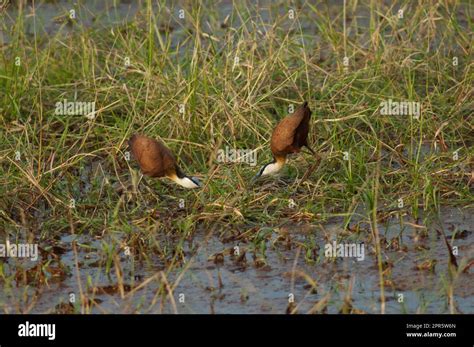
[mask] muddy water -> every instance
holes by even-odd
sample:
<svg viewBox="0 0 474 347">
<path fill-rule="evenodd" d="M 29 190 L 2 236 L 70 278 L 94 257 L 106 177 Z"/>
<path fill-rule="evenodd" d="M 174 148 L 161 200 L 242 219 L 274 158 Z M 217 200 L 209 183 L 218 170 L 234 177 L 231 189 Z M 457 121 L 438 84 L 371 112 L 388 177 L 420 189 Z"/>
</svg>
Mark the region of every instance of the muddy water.
<svg viewBox="0 0 474 347">
<path fill-rule="evenodd" d="M 58 311 L 61 307 L 69 312 L 75 311 L 66 305 L 72 292 L 79 296 L 80 290 L 71 243 L 74 239 L 80 244 L 86 244 L 92 248 L 78 248 L 79 275 L 83 291 L 88 281 L 100 289 L 94 296 L 97 303 L 90 308 L 93 313 L 269 313 L 284 313 L 288 310 L 289 299 L 294 298 L 293 308 L 299 313 L 319 312 L 314 305 L 327 301 L 322 312 L 339 313 L 345 308 L 357 313 L 380 313 L 379 273 L 368 226 L 360 222 L 358 231 L 342 231 L 342 220 L 324 225 L 284 225 L 280 227 L 259 229 L 267 232 L 266 252 L 254 251 L 252 245 L 242 242 L 223 240 L 214 233 L 198 232 L 185 246 L 186 262 L 167 275 L 166 280 L 174 286 L 173 299 L 156 294 L 164 279 L 159 272 L 166 267 L 159 261 L 144 264 L 139 262 L 132 263 L 126 256 L 121 258 L 125 287 L 125 298 L 116 290 L 117 280 L 112 269 L 110 276 L 106 275 L 99 255 L 102 241 L 83 236 L 70 235 L 62 237 L 56 246 L 64 248 L 61 260 L 70 271 L 61 281 L 52 281 L 38 290 L 33 287 L 27 289 L 21 285 L 13 287 L 9 295 L 3 293 L 0 301 L 8 313 L 26 309 L 26 304 L 16 305 L 12 297 L 20 298 L 24 290 L 37 297 L 30 312 L 41 313 Z M 385 277 L 386 313 L 449 313 L 446 295 L 448 279 L 448 251 L 443 239 L 433 230 L 424 233 L 409 224 L 401 224 L 398 217 L 379 225 L 382 240 L 384 269 L 388 268 Z M 474 211 L 445 208 L 441 215 L 444 231 L 458 251 L 457 262 L 461 267 L 474 260 Z M 474 270 L 472 265 L 454 281 L 454 298 L 456 310 L 463 313 L 474 313 Z M 325 244 L 335 240 L 348 243 L 365 243 L 365 258 L 361 262 L 354 258 L 325 258 Z M 301 245 L 308 244 L 310 239 L 317 251 L 307 253 Z M 141 289 L 130 292 L 131 287 L 146 283 Z M 344 297 L 349 297 L 350 306 L 344 304 Z M 263 259 L 255 262 L 254 254 Z M 235 246 L 239 246 L 239 254 L 235 254 Z M 406 223 L 416 222 L 405 217 Z M 402 293 L 404 302 L 399 302 Z"/>
<path fill-rule="evenodd" d="M 81 1 L 81 7 L 74 2 L 65 0 L 59 0 L 57 1 L 37 1 L 34 8 L 29 4 L 22 7 L 16 6 L 10 4 L 7 8 L 3 19 L 5 22 L 5 27 L 0 27 L 0 43 L 6 43 L 10 42 L 13 36 L 17 34 L 13 29 L 13 25 L 17 20 L 20 14 L 23 14 L 23 31 L 28 37 L 32 37 L 36 34 L 39 37 L 53 36 L 59 33 L 67 34 L 78 30 L 68 19 L 71 10 L 75 11 L 74 16 L 76 21 L 80 26 L 90 28 L 109 27 L 120 24 L 124 24 L 131 21 L 138 11 L 139 6 L 138 2 L 122 1 Z"/>
<path fill-rule="evenodd" d="M 22 32 L 31 38 L 40 38 L 59 36 L 81 31 L 87 28 L 108 30 L 118 25 L 124 25 L 146 18 L 146 1 L 114 0 L 99 1 L 95 0 L 84 0 L 79 3 L 68 0 L 60 0 L 50 1 L 37 1 L 34 10 L 28 1 L 20 10 L 18 5 L 8 5 L 1 18 L 4 25 L 0 25 L 0 46 L 7 44 L 18 34 L 15 24 L 20 14 L 22 15 Z M 170 37 L 173 48 L 187 35 L 185 25 L 179 17 L 179 10 L 188 6 L 186 1 L 167 1 L 165 7 L 160 10 L 155 2 L 151 2 L 160 31 L 171 33 Z M 285 5 L 277 6 L 270 0 L 247 2 L 252 7 L 248 13 L 253 16 L 255 21 L 255 29 L 264 33 L 272 28 L 277 17 L 285 15 L 290 8 L 298 10 L 298 6 Z M 368 6 L 360 4 L 356 7 L 348 6 L 347 25 L 347 37 L 353 39 L 361 37 L 360 44 L 367 45 L 370 23 L 370 11 Z M 221 30 L 205 25 L 200 29 L 207 34 L 219 37 L 225 34 L 225 18 L 233 13 L 233 6 L 239 6 L 240 11 L 246 12 L 246 3 L 234 3 L 229 0 L 222 0 L 212 9 L 202 9 L 202 13 L 205 19 L 200 22 L 206 23 L 209 18 L 216 18 L 221 24 Z M 291 25 L 291 21 L 281 22 L 282 29 L 301 31 L 305 46 L 309 49 L 320 42 L 318 34 L 317 15 L 312 18 L 303 16 L 298 18 L 298 26 Z M 329 14 L 333 19 L 341 15 L 343 0 L 338 0 L 327 3 L 319 2 L 311 5 L 323 14 Z M 467 3 L 456 5 L 456 17 L 463 28 L 469 30 L 467 15 L 469 7 Z M 400 9 L 399 4 L 388 1 L 383 1 L 377 5 L 390 8 L 394 14 Z M 232 25 L 237 27 L 241 25 L 239 16 L 234 16 Z M 69 19 L 71 10 L 75 11 L 73 20 Z M 433 50 L 437 44 L 434 40 Z M 161 17 L 156 14 L 163 13 Z"/>
</svg>

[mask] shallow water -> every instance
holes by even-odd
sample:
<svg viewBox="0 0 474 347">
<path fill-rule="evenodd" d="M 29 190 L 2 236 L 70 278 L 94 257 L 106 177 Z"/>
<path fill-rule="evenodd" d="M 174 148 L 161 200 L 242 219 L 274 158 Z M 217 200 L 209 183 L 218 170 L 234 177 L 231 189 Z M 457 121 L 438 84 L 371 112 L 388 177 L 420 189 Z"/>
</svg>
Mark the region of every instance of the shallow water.
<svg viewBox="0 0 474 347">
<path fill-rule="evenodd" d="M 89 277 L 96 288 L 101 288 L 95 297 L 99 304 L 92 306 L 91 313 L 130 313 L 285 313 L 289 305 L 289 295 L 293 294 L 297 313 L 307 313 L 321 300 L 329 299 L 325 313 L 340 313 L 344 305 L 344 298 L 350 290 L 351 307 L 355 312 L 380 313 L 380 298 L 378 268 L 372 245 L 368 240 L 370 233 L 368 226 L 361 222 L 359 233 L 342 231 L 342 220 L 323 225 L 285 225 L 275 229 L 267 228 L 269 238 L 266 242 L 265 265 L 254 262 L 252 246 L 243 242 L 224 242 L 214 233 L 197 232 L 185 245 L 186 264 L 165 275 L 167 280 L 172 285 L 180 278 L 173 291 L 174 304 L 167 298 L 155 295 L 163 278 L 159 272 L 165 268 L 161 261 L 145 264 L 135 260 L 133 272 L 131 258 L 121 257 L 126 294 L 123 300 L 116 287 L 117 280 L 112 269 L 110 277 L 106 275 L 98 251 L 105 240 L 96 240 L 88 236 L 67 235 L 62 237 L 55 245 L 64 249 L 61 260 L 71 271 L 62 280 L 49 282 L 49 286 L 30 287 L 29 292 L 36 292 L 37 299 L 30 312 L 41 313 L 56 311 L 69 300 L 69 293 L 80 293 L 74 262 L 75 258 L 71 245 L 72 240 L 93 247 L 89 249 L 78 247 L 81 284 L 83 291 Z M 430 230 L 425 238 L 410 225 L 405 224 L 401 236 L 402 243 L 387 246 L 383 240 L 395 241 L 401 230 L 398 217 L 379 225 L 382 240 L 384 262 L 391 264 L 391 273 L 385 276 L 386 313 L 449 313 L 444 282 L 447 281 L 448 251 L 443 239 Z M 473 211 L 445 208 L 440 216 L 444 229 L 453 246 L 458 246 L 457 263 L 462 266 L 474 260 L 474 218 Z M 459 275 L 454 285 L 454 299 L 458 312 L 474 314 L 474 272 L 472 267 Z M 354 258 L 336 258 L 335 262 L 324 256 L 324 245 L 337 237 L 342 242 L 365 243 L 365 259 L 359 262 Z M 11 296 L 19 298 L 25 287 L 20 285 L 13 288 L 10 295 L 1 294 L 0 301 L 8 313 L 17 311 Z M 319 251 L 309 255 L 315 262 L 305 260 L 304 251 L 299 247 L 310 239 L 319 246 Z M 156 279 L 151 281 L 141 289 L 131 293 L 126 291 L 155 275 Z M 423 269 L 423 264 L 433 258 L 436 262 L 433 270 Z M 231 255 L 234 246 L 239 246 L 241 258 Z M 223 261 L 215 263 L 213 256 L 223 252 Z M 309 276 L 317 285 L 314 291 L 305 276 Z M 242 262 L 242 254 L 245 249 L 246 264 Z M 180 294 L 184 294 L 184 303 L 179 302 Z M 403 303 L 398 302 L 399 294 L 403 294 Z M 131 273 L 135 280 L 133 284 Z"/>
<path fill-rule="evenodd" d="M 146 1 L 114 0 L 84 0 L 79 3 L 68 0 L 61 0 L 47 1 L 36 1 L 34 9 L 29 2 L 22 9 L 23 33 L 30 38 L 50 38 L 84 30 L 88 28 L 109 30 L 115 26 L 129 24 L 140 18 L 146 18 Z M 291 9 L 298 11 L 299 6 L 293 6 L 282 1 L 279 6 L 270 0 L 258 1 L 249 1 L 245 3 L 234 3 L 229 0 L 221 0 L 215 7 L 202 9 L 204 19 L 200 22 L 205 23 L 211 22 L 210 17 L 217 18 L 221 25 L 221 30 L 216 30 L 207 24 L 202 26 L 201 30 L 205 33 L 219 38 L 225 34 L 225 18 L 233 13 L 233 6 L 240 6 L 244 14 L 247 6 L 252 6 L 248 13 L 252 16 L 256 25 L 255 30 L 265 33 L 272 29 L 277 16 L 283 16 Z M 157 18 L 157 24 L 161 32 L 171 32 L 172 48 L 176 47 L 181 39 L 186 36 L 185 24 L 179 18 L 179 10 L 190 5 L 183 1 L 167 1 L 162 16 Z M 367 45 L 369 41 L 370 11 L 368 5 L 360 4 L 355 7 L 351 5 L 347 6 L 346 29 L 347 37 L 353 39 L 359 36 L 361 45 Z M 280 27 L 302 33 L 306 49 L 310 49 L 314 45 L 320 43 L 316 14 L 307 12 L 306 16 L 298 17 L 298 25 L 294 26 L 291 21 L 281 22 Z M 17 35 L 15 24 L 20 13 L 19 6 L 10 4 L 2 16 L 5 25 L 0 27 L 0 46 L 7 44 Z M 319 12 L 335 18 L 340 17 L 342 26 L 342 11 L 344 0 L 327 2 L 317 2 L 312 4 Z M 469 30 L 467 18 L 469 5 L 468 2 L 457 5 L 456 16 L 461 27 Z M 394 15 L 398 13 L 399 4 L 388 1 L 383 1 L 377 5 L 391 10 Z M 238 27 L 242 24 L 239 16 L 233 16 L 233 25 Z M 153 11 L 156 16 L 160 12 L 156 3 L 152 2 Z M 75 17 L 73 21 L 67 19 L 71 10 L 75 10 Z M 437 41 L 433 39 L 433 50 L 437 49 Z"/>
</svg>

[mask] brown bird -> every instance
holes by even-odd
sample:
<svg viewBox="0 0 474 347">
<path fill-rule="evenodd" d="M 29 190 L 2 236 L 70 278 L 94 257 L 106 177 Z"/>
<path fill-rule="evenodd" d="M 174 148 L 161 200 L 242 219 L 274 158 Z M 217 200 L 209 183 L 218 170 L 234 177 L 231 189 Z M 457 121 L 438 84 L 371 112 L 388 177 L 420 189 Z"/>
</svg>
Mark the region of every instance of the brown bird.
<svg viewBox="0 0 474 347">
<path fill-rule="evenodd" d="M 134 134 L 128 142 L 135 160 L 136 159 L 143 174 L 152 177 L 167 177 L 183 187 L 190 188 L 197 188 L 202 186 L 199 180 L 195 177 L 191 177 L 184 174 L 177 164 L 176 160 L 169 148 L 168 148 L 161 142 L 143 135 Z"/>
<path fill-rule="evenodd" d="M 304 146 L 309 149 L 311 153 L 315 154 L 313 150 L 308 146 L 307 139 L 309 128 L 309 123 L 312 113 L 308 106 L 308 102 L 304 102 L 301 107 L 297 109 L 294 113 L 287 116 L 276 126 L 272 134 L 271 141 L 271 149 L 274 159 L 273 161 L 263 166 L 254 178 L 255 179 L 261 176 L 274 174 L 280 170 L 284 166 L 288 154 L 295 153 L 299 153 L 302 147 Z"/>
</svg>

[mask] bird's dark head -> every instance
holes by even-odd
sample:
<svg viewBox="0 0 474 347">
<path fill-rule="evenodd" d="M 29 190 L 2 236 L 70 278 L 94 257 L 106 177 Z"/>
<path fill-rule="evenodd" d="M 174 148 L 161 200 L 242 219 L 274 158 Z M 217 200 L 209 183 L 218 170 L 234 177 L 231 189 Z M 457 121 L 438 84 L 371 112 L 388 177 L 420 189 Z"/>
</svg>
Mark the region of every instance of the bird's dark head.
<svg viewBox="0 0 474 347">
<path fill-rule="evenodd" d="M 266 164 L 260 168 L 256 175 L 254 176 L 252 180 L 255 180 L 262 176 L 262 175 L 266 168 L 270 163 L 268 164 Z"/>
</svg>

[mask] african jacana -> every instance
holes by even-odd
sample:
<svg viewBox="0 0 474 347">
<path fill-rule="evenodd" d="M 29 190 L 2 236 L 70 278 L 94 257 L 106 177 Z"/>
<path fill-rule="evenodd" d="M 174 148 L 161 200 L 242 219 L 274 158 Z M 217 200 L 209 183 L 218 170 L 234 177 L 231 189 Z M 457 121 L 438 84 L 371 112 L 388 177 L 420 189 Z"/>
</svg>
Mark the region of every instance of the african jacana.
<svg viewBox="0 0 474 347">
<path fill-rule="evenodd" d="M 169 148 L 168 148 L 161 142 L 143 135 L 134 134 L 128 142 L 135 160 L 136 159 L 143 174 L 152 177 L 167 177 L 185 188 L 196 188 L 201 187 L 200 181 L 195 177 L 191 177 L 184 174 L 177 164 L 176 160 Z"/>
<path fill-rule="evenodd" d="M 309 123 L 311 115 L 312 114 L 307 102 L 304 102 L 294 113 L 287 116 L 279 122 L 273 131 L 271 139 L 271 149 L 274 159 L 273 161 L 263 166 L 254 178 L 255 179 L 261 176 L 274 174 L 280 170 L 284 166 L 288 154 L 301 152 L 300 151 L 303 146 L 309 149 L 311 153 L 315 154 L 313 150 L 308 146 L 307 139 L 309 128 Z"/>
</svg>

